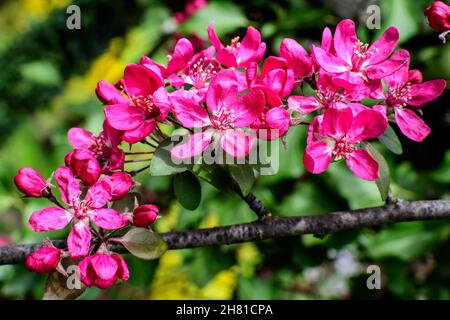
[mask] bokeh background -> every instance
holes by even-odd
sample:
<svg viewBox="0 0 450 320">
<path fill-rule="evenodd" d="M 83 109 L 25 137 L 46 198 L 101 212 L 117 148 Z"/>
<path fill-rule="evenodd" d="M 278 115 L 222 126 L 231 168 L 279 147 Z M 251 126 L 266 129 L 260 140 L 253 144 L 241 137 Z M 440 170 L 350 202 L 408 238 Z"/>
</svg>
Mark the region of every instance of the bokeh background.
<svg viewBox="0 0 450 320">
<path fill-rule="evenodd" d="M 63 157 L 71 149 L 65 135 L 70 126 L 81 126 L 99 133 L 103 109 L 95 97 L 94 89 L 99 79 L 114 82 L 119 79 L 126 64 L 137 62 L 142 55 L 149 55 L 162 64 L 178 37 L 189 37 L 198 47 L 207 46 L 206 27 L 213 20 L 220 36 L 228 39 L 244 33 L 248 24 L 260 28 L 269 55 L 276 53 L 283 37 L 293 37 L 306 48 L 319 41 L 324 26 L 334 27 L 343 17 L 356 19 L 360 39 L 372 41 L 388 26 L 395 25 L 400 31 L 400 46 L 411 51 L 413 68 L 420 68 L 427 80 L 438 78 L 450 79 L 450 44 L 444 45 L 427 25 L 423 12 L 431 1 L 388 0 L 374 1 L 326 1 L 288 0 L 273 2 L 258 0 L 236 1 L 211 1 L 181 24 L 174 21 L 185 8 L 185 1 L 133 0 L 128 1 L 90 0 L 2 0 L 0 7 L 0 245 L 39 242 L 45 235 L 55 239 L 65 236 L 62 232 L 33 233 L 26 227 L 30 213 L 48 204 L 42 199 L 22 199 L 13 184 L 13 177 L 21 166 L 32 166 L 46 176 L 63 163 Z M 403 223 L 376 230 L 368 229 L 341 233 L 319 239 L 309 235 L 254 243 L 168 252 L 156 261 L 144 261 L 126 256 L 132 276 L 129 281 L 106 290 L 88 289 L 80 299 L 275 299 L 424 298 L 450 299 L 450 223 L 443 221 Z M 356 179 L 345 167 L 334 163 L 324 175 L 314 176 L 306 173 L 301 160 L 305 142 L 305 128 L 297 128 L 288 134 L 289 150 L 282 151 L 280 172 L 275 176 L 260 177 L 253 191 L 277 216 L 308 215 L 380 205 L 381 201 L 375 184 Z M 397 157 L 380 147 L 390 166 L 394 194 L 405 199 L 450 199 L 450 105 L 450 89 L 424 108 L 424 118 L 434 131 L 423 143 L 414 143 L 401 137 L 405 153 Z M 142 184 L 140 191 L 146 199 L 161 206 L 163 218 L 154 225 L 159 232 L 246 222 L 255 219 L 254 215 L 238 197 L 223 194 L 204 183 L 201 205 L 194 211 L 185 210 L 174 200 L 171 177 L 153 177 L 145 174 L 138 178 Z M 0 297 L 10 299 L 41 298 L 46 277 L 27 272 L 24 265 L 0 266 Z M 382 30 L 368 30 L 365 26 L 367 5 L 373 3 L 381 6 Z M 380 265 L 382 273 L 382 290 L 368 290 L 366 267 L 372 264 Z M 76 3 L 81 9 L 81 30 L 67 30 L 66 7 Z"/>
</svg>

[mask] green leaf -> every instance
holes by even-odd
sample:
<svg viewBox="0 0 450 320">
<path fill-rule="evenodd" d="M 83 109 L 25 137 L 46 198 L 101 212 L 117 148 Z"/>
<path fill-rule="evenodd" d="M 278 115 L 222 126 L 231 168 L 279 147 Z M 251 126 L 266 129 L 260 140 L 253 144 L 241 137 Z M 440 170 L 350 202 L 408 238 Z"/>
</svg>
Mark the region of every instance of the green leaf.
<svg viewBox="0 0 450 320">
<path fill-rule="evenodd" d="M 385 133 L 377 139 L 386 147 L 386 148 L 395 154 L 399 155 L 403 153 L 403 151 L 401 143 L 397 135 L 391 126 L 388 126 L 388 127 Z"/>
<path fill-rule="evenodd" d="M 171 143 L 171 138 L 167 138 L 162 142 L 160 144 L 156 150 L 151 161 L 150 168 L 150 174 L 154 176 L 162 176 L 171 175 L 183 172 L 189 169 L 193 165 L 187 164 L 177 164 L 173 162 L 171 157 L 170 150 L 173 146 L 173 143 Z"/>
<path fill-rule="evenodd" d="M 168 248 L 167 244 L 164 241 L 158 234 L 149 229 L 143 228 L 134 228 L 129 231 L 121 238 L 118 241 L 124 245 L 130 252 L 132 254 L 137 257 L 142 259 L 149 260 L 155 259 L 160 257 Z"/>
<path fill-rule="evenodd" d="M 229 2 L 220 1 L 218 2 L 208 2 L 208 5 L 200 10 L 191 18 L 184 23 L 181 27 L 181 32 L 184 34 L 197 34 L 202 37 L 207 38 L 207 31 L 208 25 L 212 22 L 214 22 L 215 29 L 219 36 L 223 36 L 225 34 L 233 31 L 240 27 L 243 27 L 247 25 L 247 20 L 241 9 L 236 4 Z"/>
<path fill-rule="evenodd" d="M 377 186 L 383 201 L 387 199 L 388 194 L 390 185 L 390 173 L 388 164 L 383 156 L 374 146 L 369 143 L 364 143 L 364 147 L 368 150 L 377 162 L 379 166 L 379 178 L 375 182 Z"/>
<path fill-rule="evenodd" d="M 240 165 L 233 165 L 229 166 L 229 169 L 230 173 L 233 178 L 238 184 L 240 188 L 242 193 L 244 196 L 248 194 L 253 186 L 255 181 L 255 174 L 253 169 L 251 165 L 246 164 L 242 164 Z"/>
<path fill-rule="evenodd" d="M 86 290 L 86 286 L 82 283 L 76 273 L 77 267 L 77 262 L 69 258 L 64 258 L 61 262 L 62 266 L 67 270 L 64 270 L 68 273 L 68 277 L 62 274 L 57 270 L 52 271 L 48 276 L 46 281 L 44 293 L 43 300 L 72 300 L 78 297 Z M 74 268 L 69 269 L 69 266 L 73 266 Z"/>
<path fill-rule="evenodd" d="M 174 176 L 174 193 L 176 198 L 183 207 L 189 210 L 195 210 L 199 206 L 201 198 L 201 186 L 197 178 L 194 174 L 189 171 L 181 173 Z"/>
<path fill-rule="evenodd" d="M 232 185 L 229 173 L 225 168 L 219 165 L 198 164 L 193 166 L 192 171 L 196 175 L 203 180 L 212 185 L 222 192 L 230 192 L 234 189 L 231 188 Z"/>
</svg>

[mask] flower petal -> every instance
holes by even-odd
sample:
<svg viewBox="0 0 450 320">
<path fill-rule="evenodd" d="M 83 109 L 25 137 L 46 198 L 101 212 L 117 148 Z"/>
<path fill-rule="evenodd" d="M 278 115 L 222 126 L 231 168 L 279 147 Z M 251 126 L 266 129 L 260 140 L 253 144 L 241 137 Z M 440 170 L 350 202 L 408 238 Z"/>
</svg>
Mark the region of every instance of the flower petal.
<svg viewBox="0 0 450 320">
<path fill-rule="evenodd" d="M 328 137 L 332 137 L 336 140 L 340 140 L 348 132 L 351 127 L 353 119 L 352 110 L 349 108 L 339 109 L 333 108 L 329 108 L 325 111 L 323 119 L 322 128 L 323 135 Z"/>
<path fill-rule="evenodd" d="M 131 64 L 127 65 L 124 71 L 124 77 L 125 89 L 128 95 L 135 97 L 140 97 L 138 96 L 147 97 L 153 94 L 156 89 L 164 85 L 163 81 L 158 74 L 154 71 L 142 65 Z"/>
<path fill-rule="evenodd" d="M 235 113 L 235 118 L 234 123 L 236 127 L 244 127 L 249 126 L 256 120 L 258 116 L 262 113 L 265 106 L 265 100 L 264 93 L 259 90 L 252 90 L 240 97 L 238 101 L 234 105 L 228 106 L 229 109 L 233 109 Z"/>
<path fill-rule="evenodd" d="M 109 177 L 105 176 L 90 187 L 87 192 L 85 197 L 85 201 L 91 204 L 89 208 L 100 208 L 107 204 L 112 198 L 113 187 L 113 183 Z"/>
<path fill-rule="evenodd" d="M 357 149 L 346 157 L 346 162 L 350 170 L 357 176 L 362 179 L 370 181 L 376 180 L 379 176 L 379 166 L 378 164 L 369 153 L 369 152 L 363 149 Z"/>
<path fill-rule="evenodd" d="M 173 106 L 173 111 L 178 119 L 185 127 L 192 128 L 199 128 L 210 124 L 209 116 L 206 110 L 197 100 L 195 95 L 192 91 L 178 90 L 170 95 L 170 100 Z"/>
<path fill-rule="evenodd" d="M 220 140 L 221 145 L 223 150 L 230 155 L 236 158 L 244 157 L 248 155 L 253 146 L 253 145 L 256 140 L 255 136 L 249 133 L 243 131 L 237 130 L 227 130 L 222 136 Z"/>
<path fill-rule="evenodd" d="M 93 142 L 92 138 L 93 140 L 94 135 L 90 132 L 82 128 L 71 128 L 68 132 L 68 139 L 72 146 L 77 149 L 86 149 L 90 147 Z"/>
<path fill-rule="evenodd" d="M 395 116 L 396 122 L 400 129 L 403 134 L 409 138 L 414 141 L 419 142 L 423 141 L 429 134 L 431 130 L 419 116 L 413 111 L 409 109 L 404 108 L 400 109 L 401 108 L 395 108 Z"/>
<path fill-rule="evenodd" d="M 62 201 L 68 205 L 72 205 L 72 201 L 79 198 L 81 194 L 81 187 L 79 181 L 75 177 L 71 170 L 67 167 L 59 167 L 55 172 L 55 179 L 60 190 Z"/>
<path fill-rule="evenodd" d="M 213 132 L 211 131 L 206 131 L 204 132 L 200 132 L 190 135 L 187 142 L 176 146 L 170 151 L 171 155 L 177 159 L 181 159 L 190 158 L 200 154 L 210 145 Z"/>
<path fill-rule="evenodd" d="M 51 206 L 38 211 L 33 212 L 29 220 L 29 224 L 31 229 L 36 232 L 40 232 L 54 230 L 58 230 L 63 228 L 72 220 L 72 215 L 67 211 L 59 207 Z"/>
<path fill-rule="evenodd" d="M 118 104 L 105 107 L 104 112 L 109 124 L 115 129 L 120 130 L 132 130 L 141 125 L 144 120 L 144 114 L 141 109 L 130 105 L 124 104 Z"/>
<path fill-rule="evenodd" d="M 419 107 L 435 99 L 441 95 L 446 87 L 446 81 L 442 79 L 437 80 L 432 80 L 417 84 L 412 84 L 410 93 L 412 98 L 407 103 L 412 106 Z"/>
<path fill-rule="evenodd" d="M 348 64 L 351 65 L 354 48 L 354 44 L 358 41 L 355 30 L 355 25 L 353 21 L 349 19 L 345 19 L 337 25 L 334 37 L 334 46 L 336 53 L 336 55 Z"/>
<path fill-rule="evenodd" d="M 89 250 L 91 242 L 91 233 L 89 227 L 81 220 L 74 224 L 68 236 L 67 240 L 67 244 L 68 250 L 72 258 L 78 258 L 83 257 L 89 254 Z"/>
<path fill-rule="evenodd" d="M 354 143 L 358 143 L 365 140 L 376 138 L 382 135 L 386 130 L 388 126 L 387 118 L 383 114 L 378 111 L 369 109 L 360 112 L 353 119 L 352 125 L 350 129 L 347 134 L 349 141 Z"/>
<path fill-rule="evenodd" d="M 122 140 L 130 144 L 132 144 L 136 143 L 140 141 L 144 138 L 150 135 L 154 130 L 156 126 L 156 120 L 154 119 L 150 119 L 144 121 L 137 127 L 131 130 L 127 130 L 122 136 Z"/>
<path fill-rule="evenodd" d="M 327 142 L 318 140 L 307 144 L 305 152 L 303 158 L 304 165 L 306 169 L 310 172 L 315 174 L 319 174 L 325 171 L 328 167 L 331 162 L 332 156 L 332 151 L 333 149 Z"/>
<path fill-rule="evenodd" d="M 260 48 L 261 40 L 261 36 L 259 31 L 252 27 L 248 27 L 245 35 L 240 45 L 237 50 L 236 55 L 236 62 L 239 67 L 247 67 L 249 63 L 253 61 L 253 60 L 257 55 Z"/>
<path fill-rule="evenodd" d="M 166 75 L 176 74 L 180 71 L 185 68 L 192 57 L 194 53 L 193 47 L 190 41 L 186 38 L 182 38 L 177 41 L 174 50 L 167 64 Z"/>
<path fill-rule="evenodd" d="M 388 58 L 395 48 L 397 44 L 399 37 L 399 33 L 397 28 L 393 27 L 389 27 L 378 40 L 373 43 L 370 47 L 368 51 L 372 52 L 372 56 L 368 59 L 370 64 L 376 64 L 381 62 Z"/>
<path fill-rule="evenodd" d="M 284 58 L 287 62 L 289 66 L 294 72 L 295 77 L 305 77 L 310 75 L 312 71 L 312 61 L 305 49 L 296 41 L 292 39 L 286 38 L 282 40 L 279 50 L 280 56 Z"/>
<path fill-rule="evenodd" d="M 350 65 L 346 62 L 338 57 L 335 56 L 318 47 L 312 46 L 312 54 L 314 59 L 319 66 L 328 72 L 333 73 L 337 73 L 337 74 L 345 72 L 350 70 Z"/>
<path fill-rule="evenodd" d="M 96 209 L 94 214 L 91 215 L 91 219 L 95 225 L 108 230 L 118 229 L 127 226 L 129 222 L 128 218 L 124 215 L 112 209 L 106 208 L 104 209 Z"/>
<path fill-rule="evenodd" d="M 301 114 L 308 114 L 320 108 L 322 106 L 321 105 L 315 97 L 297 96 L 290 96 L 288 99 L 288 105 L 290 110 L 297 112 Z"/>
<path fill-rule="evenodd" d="M 96 89 L 96 94 L 99 99 L 103 103 L 107 105 L 116 104 L 126 104 L 128 103 L 128 99 L 122 95 L 122 93 L 114 86 L 108 82 L 103 80 L 102 80 L 98 82 Z"/>
</svg>

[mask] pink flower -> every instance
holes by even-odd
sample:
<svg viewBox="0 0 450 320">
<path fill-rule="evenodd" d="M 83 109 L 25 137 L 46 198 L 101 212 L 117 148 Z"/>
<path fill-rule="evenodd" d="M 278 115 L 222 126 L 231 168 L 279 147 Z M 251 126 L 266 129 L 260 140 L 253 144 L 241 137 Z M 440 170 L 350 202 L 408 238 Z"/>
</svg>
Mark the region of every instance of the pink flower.
<svg viewBox="0 0 450 320">
<path fill-rule="evenodd" d="M 208 35 L 211 42 L 218 52 L 216 59 L 223 65 L 227 67 L 244 68 L 248 67 L 251 62 L 259 62 L 263 57 L 265 52 L 266 46 L 264 42 L 261 42 L 261 35 L 255 28 L 251 27 L 248 28 L 245 36 L 242 42 L 239 42 L 239 37 L 233 38 L 230 44 L 226 46 L 223 45 L 214 30 L 214 25 L 210 24 L 208 28 Z"/>
<path fill-rule="evenodd" d="M 204 151 L 212 142 L 217 140 L 225 152 L 235 157 L 243 157 L 248 155 L 254 143 L 255 139 L 252 135 L 240 128 L 249 127 L 262 112 L 265 105 L 264 94 L 258 90 L 252 90 L 238 97 L 239 80 L 236 74 L 240 71 L 222 70 L 212 81 L 207 91 L 206 100 L 207 110 L 189 92 L 181 90 L 174 92 L 171 96 L 174 112 L 183 126 L 190 128 L 204 128 L 208 130 L 192 134 L 187 143 L 178 145 L 171 150 L 172 156 L 179 159 L 193 157 Z"/>
<path fill-rule="evenodd" d="M 61 259 L 62 254 L 62 250 L 52 247 L 45 247 L 39 249 L 32 253 L 27 256 L 26 261 L 26 266 L 29 271 L 33 271 L 41 274 L 45 274 L 49 273 L 55 269 L 58 265 Z"/>
<path fill-rule="evenodd" d="M 105 120 L 103 127 L 103 131 L 97 136 L 86 130 L 81 128 L 71 128 L 68 133 L 68 139 L 73 147 L 78 150 L 85 150 L 91 153 L 98 161 L 103 172 L 109 172 L 109 171 L 123 168 L 125 153 L 117 147 L 121 141 L 121 133 L 110 127 Z"/>
<path fill-rule="evenodd" d="M 273 140 L 278 138 L 286 134 L 290 126 L 291 117 L 289 112 L 282 106 L 280 107 L 266 108 L 255 121 L 251 126 L 251 128 L 255 129 L 257 136 L 262 139 L 269 140 Z"/>
<path fill-rule="evenodd" d="M 188 0 L 185 7 L 183 11 L 175 12 L 173 15 L 174 19 L 180 24 L 184 22 L 189 18 L 194 15 L 197 11 L 201 9 L 207 5 L 207 1 L 205 0 Z"/>
<path fill-rule="evenodd" d="M 125 172 L 114 172 L 110 177 L 112 184 L 112 196 L 111 201 L 114 201 L 122 199 L 130 190 L 133 187 L 134 183 L 133 179 L 132 179 L 131 175 Z"/>
<path fill-rule="evenodd" d="M 246 72 L 246 77 L 249 88 L 258 89 L 262 90 L 265 93 L 268 104 L 273 107 L 278 107 L 284 104 L 281 99 L 287 97 L 298 83 L 298 81 L 295 81 L 294 71 L 290 69 L 286 60 L 282 58 L 272 56 L 265 59 L 259 78 L 258 77 L 258 69 L 256 61 L 251 63 Z"/>
<path fill-rule="evenodd" d="M 217 62 L 212 60 L 216 49 L 212 46 L 199 52 L 194 55 L 194 49 L 189 39 L 181 38 L 177 43 L 172 54 L 169 59 L 165 75 L 168 79 L 171 85 L 178 87 L 187 84 L 191 85 L 202 93 L 204 93 L 209 81 L 219 69 Z"/>
<path fill-rule="evenodd" d="M 146 227 L 151 224 L 157 219 L 159 212 L 159 210 L 157 206 L 152 204 L 147 204 L 145 205 L 141 205 L 135 208 L 133 212 L 133 225 L 137 227 Z"/>
<path fill-rule="evenodd" d="M 14 177 L 14 181 L 17 188 L 28 197 L 34 197 L 38 198 L 49 195 L 49 184 L 37 171 L 32 168 L 28 167 L 24 167 L 19 170 L 18 174 Z"/>
<path fill-rule="evenodd" d="M 429 24 L 431 28 L 438 32 L 444 32 L 450 29 L 450 6 L 445 3 L 441 1 L 435 1 L 426 8 L 425 13 L 427 17 Z"/>
<path fill-rule="evenodd" d="M 62 229 L 73 220 L 73 226 L 69 234 L 67 241 L 68 249 L 72 257 L 76 258 L 88 255 L 91 239 L 91 235 L 89 227 L 90 221 L 101 228 L 109 230 L 120 228 L 128 225 L 128 219 L 122 214 L 112 209 L 107 208 L 103 208 L 112 197 L 112 183 L 110 179 L 106 177 L 93 184 L 88 190 L 84 199 L 80 199 L 82 192 L 80 184 L 68 167 L 59 167 L 55 173 L 55 178 L 61 193 L 61 197 L 64 203 L 68 205 L 70 209 L 65 209 L 54 206 L 48 207 L 33 213 L 30 218 L 29 223 L 32 230 L 38 232 Z"/>
<path fill-rule="evenodd" d="M 155 128 L 157 121 L 164 121 L 169 111 L 170 107 L 168 100 L 167 93 L 164 87 L 164 82 L 159 69 L 156 65 L 147 63 L 144 65 L 129 65 L 125 68 L 123 81 L 124 89 L 128 97 L 125 101 L 119 97 L 120 93 L 116 88 L 103 82 L 97 86 L 98 96 L 102 96 L 104 101 L 109 101 L 114 102 L 119 99 L 119 103 L 108 103 L 104 110 L 106 118 L 111 127 L 117 130 L 123 131 L 122 140 L 131 144 L 138 142 L 152 133 Z"/>
<path fill-rule="evenodd" d="M 128 268 L 124 260 L 118 255 L 114 253 L 110 255 L 110 254 L 97 253 L 87 257 L 80 261 L 78 265 L 82 282 L 88 287 L 95 286 L 102 289 L 105 289 L 115 284 L 119 279 L 124 282 L 129 279 L 129 273 Z"/>
<path fill-rule="evenodd" d="M 348 166 L 355 175 L 363 179 L 371 181 L 379 177 L 378 168 L 378 164 L 366 150 L 358 148 L 358 145 L 365 140 L 375 138 L 383 134 L 387 128 L 387 120 L 380 112 L 366 108 L 355 116 L 350 108 L 348 107 L 342 109 L 330 108 L 325 111 L 322 122 L 316 135 L 318 139 L 309 139 L 304 156 L 304 164 L 307 170 L 315 174 L 324 172 L 333 160 L 345 159 Z"/>
<path fill-rule="evenodd" d="M 355 23 L 351 20 L 343 20 L 337 26 L 333 41 L 333 47 L 336 53 L 330 53 L 332 47 L 328 44 L 324 45 L 329 47 L 330 51 L 314 46 L 312 48 L 312 54 L 315 61 L 319 66 L 327 72 L 333 74 L 333 81 L 345 89 L 349 89 L 357 85 L 364 85 L 373 80 L 378 80 L 396 71 L 404 62 L 400 60 L 388 59 L 395 48 L 399 35 L 398 30 L 394 27 L 388 28 L 381 38 L 375 42 L 370 46 L 361 42 L 357 37 L 355 31 Z"/>
<path fill-rule="evenodd" d="M 312 73 L 312 60 L 309 55 L 306 51 L 299 43 L 292 39 L 286 38 L 282 40 L 279 50 L 279 55 L 286 60 L 288 65 L 293 71 L 296 78 L 309 77 Z"/>
<path fill-rule="evenodd" d="M 388 91 L 385 93 L 386 105 L 382 110 L 389 115 L 393 112 L 397 123 L 402 133 L 412 140 L 419 142 L 423 141 L 427 137 L 431 130 L 425 123 L 416 113 L 427 103 L 435 99 L 441 95 L 446 86 L 446 81 L 441 79 L 422 82 L 422 76 L 419 70 L 413 70 L 409 71 L 409 53 L 405 50 L 400 50 L 397 54 L 403 58 L 407 62 L 400 69 L 391 75 L 384 78 Z"/>
</svg>

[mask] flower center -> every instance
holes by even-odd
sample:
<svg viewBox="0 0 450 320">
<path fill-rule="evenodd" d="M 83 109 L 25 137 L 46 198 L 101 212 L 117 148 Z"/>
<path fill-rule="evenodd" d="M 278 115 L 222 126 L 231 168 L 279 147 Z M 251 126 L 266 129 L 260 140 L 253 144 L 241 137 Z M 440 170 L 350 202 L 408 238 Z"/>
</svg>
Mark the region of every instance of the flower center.
<svg viewBox="0 0 450 320">
<path fill-rule="evenodd" d="M 234 128 L 235 114 L 235 113 L 234 109 L 228 109 L 225 107 L 223 107 L 218 110 L 213 112 L 210 118 L 212 124 L 216 129 L 223 130 Z"/>
<path fill-rule="evenodd" d="M 206 81 L 216 74 L 218 67 L 211 63 L 211 60 L 205 58 L 201 58 L 193 64 L 189 63 L 189 68 L 188 75 L 191 80 L 193 85 L 197 88 L 202 88 L 206 86 Z"/>
<path fill-rule="evenodd" d="M 106 159 L 109 157 L 110 153 L 110 145 L 106 138 L 104 133 L 103 132 L 97 137 L 93 137 L 93 141 L 89 149 L 93 152 L 97 159 Z"/>
<path fill-rule="evenodd" d="M 339 94 L 327 87 L 324 88 L 322 85 L 318 85 L 318 90 L 315 90 L 316 97 L 319 102 L 323 107 L 327 107 L 331 104 L 335 102 L 338 102 L 342 100 L 342 98 Z"/>
<path fill-rule="evenodd" d="M 349 142 L 346 137 L 342 137 L 340 141 L 337 142 L 332 153 L 334 157 L 335 160 L 339 160 L 343 158 L 345 158 L 344 159 L 354 151 L 356 150 L 356 148 L 354 144 Z"/>
<path fill-rule="evenodd" d="M 378 48 L 375 48 L 369 49 L 369 45 L 368 43 L 364 43 L 359 40 L 357 40 L 353 45 L 353 55 L 352 59 L 353 71 L 358 72 L 361 68 L 364 62 L 378 51 Z"/>
<path fill-rule="evenodd" d="M 388 102 L 391 106 L 403 107 L 407 106 L 410 99 L 411 100 L 412 99 L 411 88 L 411 84 L 409 81 L 407 84 L 401 87 L 396 87 L 390 90 L 389 89 Z"/>
<path fill-rule="evenodd" d="M 77 199 L 72 201 L 72 207 L 74 212 L 74 216 L 79 219 L 81 219 L 89 217 L 91 211 L 92 203 L 91 201 L 79 200 Z"/>
<path fill-rule="evenodd" d="M 144 96 L 140 95 L 141 96 L 135 96 L 131 97 L 131 101 L 132 101 L 134 105 L 140 108 L 145 112 L 146 118 L 146 119 L 153 118 L 159 115 L 159 109 L 154 105 L 153 100 L 151 95 Z"/>
<path fill-rule="evenodd" d="M 234 38 L 233 38 L 230 43 L 227 47 L 227 49 L 231 50 L 234 54 L 240 46 L 242 44 L 239 41 L 240 37 L 238 36 Z"/>
</svg>

